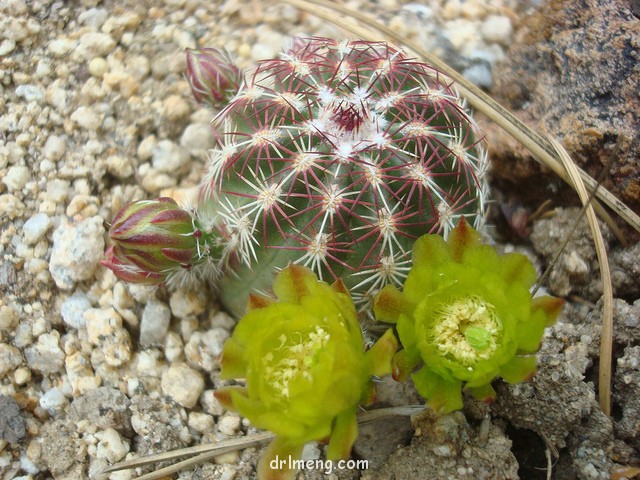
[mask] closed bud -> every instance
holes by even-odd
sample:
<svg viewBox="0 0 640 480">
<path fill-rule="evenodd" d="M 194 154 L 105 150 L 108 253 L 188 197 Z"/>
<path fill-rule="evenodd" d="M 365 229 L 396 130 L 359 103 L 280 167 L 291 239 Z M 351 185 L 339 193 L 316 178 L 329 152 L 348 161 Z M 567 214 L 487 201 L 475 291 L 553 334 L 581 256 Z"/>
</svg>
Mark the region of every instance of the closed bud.
<svg viewBox="0 0 640 480">
<path fill-rule="evenodd" d="M 205 48 L 201 49 L 187 49 L 187 78 L 190 84 L 195 99 L 200 103 L 204 103 L 216 108 L 222 107 L 238 92 L 242 78 L 242 74 L 238 67 L 234 64 L 227 54 L 212 48 Z"/>
<path fill-rule="evenodd" d="M 177 269 L 190 269 L 194 261 L 198 261 L 198 239 L 201 233 L 194 225 L 194 220 L 190 213 L 180 207 L 172 198 L 160 198 L 152 201 L 137 201 L 128 203 L 117 213 L 109 232 L 110 237 L 114 244 L 106 253 L 106 257 L 102 264 L 109 268 L 121 279 L 135 283 L 159 284 L 163 282 L 169 274 Z"/>
</svg>

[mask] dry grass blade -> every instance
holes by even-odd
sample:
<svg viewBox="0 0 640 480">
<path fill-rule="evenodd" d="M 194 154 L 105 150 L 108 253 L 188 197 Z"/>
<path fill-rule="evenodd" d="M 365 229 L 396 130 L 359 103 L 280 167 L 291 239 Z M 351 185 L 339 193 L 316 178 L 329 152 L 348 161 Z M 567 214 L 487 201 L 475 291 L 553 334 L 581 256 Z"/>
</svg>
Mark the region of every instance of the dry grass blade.
<svg viewBox="0 0 640 480">
<path fill-rule="evenodd" d="M 379 40 L 381 35 L 410 50 L 419 57 L 431 64 L 455 81 L 460 92 L 473 108 L 483 113 L 527 148 L 538 161 L 544 164 L 567 183 L 573 185 L 557 153 L 550 142 L 528 127 L 492 98 L 466 79 L 438 57 L 411 40 L 405 38 L 374 19 L 360 12 L 352 10 L 342 5 L 326 0 L 279 0 L 282 2 L 296 7 L 328 21 L 363 39 Z M 601 200 L 636 230 L 640 233 L 640 217 L 631 210 L 605 188 L 599 188 L 596 195 Z M 581 179 L 591 190 L 595 190 L 596 182 L 584 171 L 575 167 Z M 344 19 L 347 18 L 354 19 L 376 31 L 371 31 Z M 342 16 L 336 16 L 334 12 L 339 12 Z M 594 207 L 603 212 L 599 206 Z"/>
<path fill-rule="evenodd" d="M 574 164 L 562 146 L 555 139 L 549 138 L 550 142 L 556 150 L 566 169 L 569 176 L 574 183 L 574 187 L 586 208 L 586 214 L 593 236 L 603 284 L 603 317 L 600 349 L 599 380 L 598 390 L 600 406 L 606 415 L 610 415 L 611 411 L 610 398 L 612 359 L 613 306 L 613 293 L 607 253 L 601 231 L 593 207 L 589 205 L 590 197 L 578 173 Z"/>
<path fill-rule="evenodd" d="M 226 453 L 256 446 L 263 444 L 273 439 L 275 435 L 265 432 L 236 439 L 232 439 L 214 444 L 206 444 L 138 458 L 127 460 L 113 465 L 105 469 L 102 473 L 106 474 L 122 470 L 135 468 L 154 463 L 169 461 L 188 456 L 195 455 L 195 457 L 155 471 L 137 478 L 140 480 L 150 480 L 174 473 L 186 467 L 200 463 L 209 459 Z"/>
<path fill-rule="evenodd" d="M 107 474 L 123 470 L 136 468 L 154 463 L 163 462 L 194 455 L 193 457 L 143 475 L 136 480 L 156 480 L 172 474 L 184 469 L 207 461 L 225 453 L 258 446 L 270 441 L 276 436 L 269 432 L 263 432 L 245 437 L 232 439 L 214 444 L 205 444 L 128 460 L 115 464 L 103 470 L 100 478 L 106 478 Z M 391 416 L 413 416 L 426 409 L 425 405 L 407 405 L 407 406 L 376 409 L 363 412 L 357 416 L 360 425 Z"/>
</svg>

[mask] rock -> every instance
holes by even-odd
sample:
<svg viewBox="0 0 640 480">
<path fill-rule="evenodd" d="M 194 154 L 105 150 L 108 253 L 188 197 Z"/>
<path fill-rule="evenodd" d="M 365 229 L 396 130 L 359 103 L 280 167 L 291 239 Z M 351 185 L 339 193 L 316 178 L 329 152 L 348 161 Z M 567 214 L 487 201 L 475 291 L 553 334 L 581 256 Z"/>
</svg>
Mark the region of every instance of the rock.
<svg viewBox="0 0 640 480">
<path fill-rule="evenodd" d="M 117 431 L 111 428 L 110 428 L 100 432 L 96 432 L 95 437 L 99 440 L 96 451 L 96 459 L 106 459 L 111 464 L 115 463 L 123 459 L 129 451 L 129 444 L 125 442 Z"/>
<path fill-rule="evenodd" d="M 59 373 L 63 369 L 65 357 L 65 353 L 60 347 L 60 334 L 55 330 L 50 333 L 46 333 L 39 336 L 36 343 L 24 350 L 25 357 L 31 370 L 43 374 Z"/>
<path fill-rule="evenodd" d="M 28 245 L 32 245 L 36 243 L 41 239 L 42 239 L 49 229 L 51 225 L 51 221 L 50 217 L 43 213 L 37 213 L 28 219 L 23 226 L 23 240 Z"/>
<path fill-rule="evenodd" d="M 131 421 L 133 429 L 138 435 L 136 442 L 136 450 L 139 455 L 165 452 L 184 447 L 191 440 L 191 436 L 176 404 L 167 399 L 153 399 L 147 395 L 136 395 L 131 400 Z"/>
<path fill-rule="evenodd" d="M 88 459 L 86 452 L 86 444 L 80 437 L 77 426 L 73 421 L 67 420 L 55 420 L 46 423 L 41 427 L 40 435 L 42 442 L 42 459 L 44 464 L 54 478 L 69 479 L 73 479 L 86 478 L 85 471 L 85 465 Z"/>
<path fill-rule="evenodd" d="M 108 55 L 112 51 L 116 44 L 115 40 L 110 35 L 99 32 L 89 32 L 84 34 L 80 37 L 79 44 L 74 53 L 76 55 L 85 60 L 101 56 L 103 57 Z"/>
<path fill-rule="evenodd" d="M 24 438 L 26 434 L 25 423 L 21 415 L 20 408 L 14 399 L 9 396 L 0 394 L 0 440 L 4 440 L 12 444 L 16 444 Z"/>
<path fill-rule="evenodd" d="M 235 435 L 241 428 L 241 419 L 239 415 L 231 412 L 227 412 L 220 417 L 217 424 L 218 430 L 226 435 L 231 436 Z"/>
<path fill-rule="evenodd" d="M 80 106 L 71 114 L 71 120 L 75 122 L 79 127 L 85 130 L 92 131 L 97 131 L 100 127 L 102 123 L 102 118 L 100 114 L 99 114 L 90 107 Z"/>
<path fill-rule="evenodd" d="M 192 334 L 184 348 L 185 358 L 189 364 L 205 372 L 212 372 L 215 368 L 219 367 L 220 356 L 225 341 L 229 336 L 229 332 L 221 328 L 213 328 L 205 332 L 197 331 Z"/>
<path fill-rule="evenodd" d="M 169 173 L 173 176 L 179 175 L 188 169 L 190 157 L 187 151 L 170 140 L 161 140 L 156 146 L 153 151 L 152 164 L 155 169 L 161 172 Z"/>
<path fill-rule="evenodd" d="M 215 139 L 211 125 L 203 123 L 193 123 L 186 127 L 180 139 L 180 145 L 189 151 L 194 157 L 204 159 L 206 151 L 214 147 L 215 143 Z"/>
<path fill-rule="evenodd" d="M 61 315 L 65 324 L 73 328 L 79 329 L 85 326 L 84 312 L 92 308 L 91 303 L 85 294 L 81 292 L 76 292 L 62 303 L 61 308 Z"/>
<path fill-rule="evenodd" d="M 198 315 L 205 311 L 206 299 L 204 293 L 202 290 L 195 291 L 182 289 L 172 292 L 170 299 L 170 306 L 172 314 L 179 319 L 185 319 L 191 316 Z"/>
<path fill-rule="evenodd" d="M 612 165 L 603 185 L 636 212 L 640 214 L 640 178 L 638 174 L 637 153 L 640 149 L 640 98 L 637 87 L 640 82 L 637 55 L 629 53 L 640 50 L 640 23 L 632 13 L 627 0 L 579 0 L 571 2 L 551 0 L 521 22 L 506 59 L 494 73 L 495 84 L 494 97 L 535 130 L 559 139 L 571 157 L 593 177 L 597 178 L 604 166 Z M 531 154 L 498 128 L 482 121 L 489 143 L 489 155 L 493 164 L 492 174 L 500 187 L 517 193 L 519 197 L 537 206 L 550 195 L 549 185 L 564 185 L 554 176 L 542 175 L 541 168 L 534 163 Z M 526 184 L 526 193 L 521 187 Z"/>
<path fill-rule="evenodd" d="M 627 346 L 624 350 L 624 355 L 617 359 L 617 368 L 615 369 L 614 386 L 614 399 L 617 405 L 619 405 L 622 411 L 621 417 L 616 420 L 616 428 L 619 435 L 626 440 L 638 450 L 640 450 L 640 346 Z"/>
<path fill-rule="evenodd" d="M 481 33 L 485 41 L 491 43 L 498 43 L 504 45 L 509 45 L 512 37 L 512 27 L 510 17 L 499 15 L 489 15 L 482 24 Z"/>
<path fill-rule="evenodd" d="M 200 373 L 192 369 L 183 363 L 174 363 L 168 370 L 163 373 L 161 386 L 164 394 L 169 396 L 177 403 L 187 408 L 193 407 L 197 402 L 200 395 L 204 388 L 204 379 Z"/>
<path fill-rule="evenodd" d="M 129 409 L 131 401 L 126 396 L 117 389 L 110 387 L 99 387 L 99 388 L 89 391 L 75 399 L 71 404 L 69 410 L 69 418 L 75 421 L 85 420 L 99 429 L 114 429 L 122 433 L 126 433 L 131 432 L 131 413 Z"/>
<path fill-rule="evenodd" d="M 74 224 L 62 224 L 53 232 L 53 244 L 49 268 L 51 274 L 57 286 L 62 289 L 69 290 L 73 288 L 76 282 L 90 279 L 97 267 L 99 261 L 103 258 L 104 246 L 104 236 L 105 230 L 103 224 L 104 220 L 97 215 Z"/>
<path fill-rule="evenodd" d="M 12 220 L 23 215 L 25 210 L 25 206 L 24 203 L 12 194 L 2 194 L 0 197 L 0 212 L 4 212 L 2 214 Z"/>
<path fill-rule="evenodd" d="M 40 406 L 54 416 L 60 413 L 68 403 L 62 391 L 58 388 L 52 388 L 46 392 L 40 399 L 39 402 Z"/>
<path fill-rule="evenodd" d="M 128 332 L 123 326 L 122 317 L 112 308 L 101 309 L 93 308 L 84 312 L 88 339 L 93 345 L 97 346 L 104 356 L 104 360 L 107 365 L 115 367 L 120 366 L 127 363 L 131 359 L 132 344 L 130 336 Z"/>
<path fill-rule="evenodd" d="M 167 305 L 157 300 L 152 300 L 145 305 L 142 315 L 140 326 L 140 345 L 143 347 L 163 345 L 169 327 L 171 316 L 171 311 Z"/>
<path fill-rule="evenodd" d="M 440 479 L 475 480 L 479 479 L 492 480 L 518 480 L 518 463 L 510 450 L 511 442 L 499 428 L 491 423 L 477 427 L 470 427 L 461 411 L 446 415 L 439 415 L 428 409 L 414 420 L 416 434 L 408 447 L 401 447 L 377 470 L 365 472 L 362 478 L 368 480 L 380 480 L 392 478 L 423 478 L 424 472 L 429 472 L 429 478 Z"/>
<path fill-rule="evenodd" d="M 214 427 L 215 422 L 213 417 L 207 413 L 195 412 L 190 412 L 188 422 L 189 427 L 197 432 L 202 434 L 212 432 Z"/>
</svg>

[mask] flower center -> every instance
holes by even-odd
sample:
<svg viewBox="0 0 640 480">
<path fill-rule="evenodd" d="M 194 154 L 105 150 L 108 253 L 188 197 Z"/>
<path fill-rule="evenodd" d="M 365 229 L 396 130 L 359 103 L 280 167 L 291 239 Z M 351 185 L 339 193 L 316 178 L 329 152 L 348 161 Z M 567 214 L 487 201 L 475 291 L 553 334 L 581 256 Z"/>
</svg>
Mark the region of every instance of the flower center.
<svg viewBox="0 0 640 480">
<path fill-rule="evenodd" d="M 494 306 L 477 297 L 472 297 L 459 298 L 450 303 L 442 304 L 436 313 L 436 319 L 431 333 L 432 338 L 440 353 L 451 358 L 472 370 L 473 366 L 478 362 L 489 358 L 494 354 L 497 348 L 496 338 L 502 329 L 502 324 L 496 315 Z"/>
<path fill-rule="evenodd" d="M 299 333 L 288 335 L 282 334 L 279 338 L 281 343 L 274 353 L 270 353 L 265 356 L 265 374 L 267 383 L 274 389 L 277 395 L 288 399 L 290 395 L 290 383 L 296 379 L 303 378 L 307 380 L 311 379 L 311 370 L 315 364 L 317 355 L 326 345 L 330 338 L 330 334 L 317 325 L 315 330 L 310 332 L 304 337 Z"/>
</svg>

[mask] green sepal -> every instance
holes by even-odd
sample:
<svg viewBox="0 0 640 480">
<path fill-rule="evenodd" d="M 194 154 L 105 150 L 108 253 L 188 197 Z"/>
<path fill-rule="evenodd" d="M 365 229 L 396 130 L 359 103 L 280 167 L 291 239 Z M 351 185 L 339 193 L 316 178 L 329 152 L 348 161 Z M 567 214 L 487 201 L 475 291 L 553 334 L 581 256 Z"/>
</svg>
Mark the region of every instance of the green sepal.
<svg viewBox="0 0 640 480">
<path fill-rule="evenodd" d="M 446 380 L 435 373 L 427 367 L 424 367 L 411 375 L 412 379 L 417 390 L 428 402 L 428 405 L 437 412 L 445 414 L 463 408 L 463 403 L 461 390 L 462 382 L 456 379 L 450 380 Z"/>
<path fill-rule="evenodd" d="M 356 408 L 352 407 L 338 415 L 335 420 L 327 451 L 327 459 L 332 460 L 345 459 L 349 457 L 353 445 L 358 434 L 358 426 L 356 414 Z"/>
<path fill-rule="evenodd" d="M 533 299 L 532 310 L 535 311 L 544 311 L 546 318 L 546 326 L 550 326 L 553 325 L 562 311 L 565 301 L 560 298 L 549 296 L 542 296 Z"/>
<path fill-rule="evenodd" d="M 401 314 L 410 314 L 413 308 L 411 304 L 407 302 L 405 296 L 393 285 L 389 284 L 382 289 L 375 297 L 373 303 L 373 311 L 377 320 L 389 323 L 396 323 Z"/>
<path fill-rule="evenodd" d="M 297 472 L 289 468 L 293 461 L 301 458 L 304 444 L 295 443 L 284 437 L 278 435 L 268 446 L 262 456 L 258 464 L 258 480 L 292 480 Z M 279 468 L 270 468 L 275 465 Z"/>
<path fill-rule="evenodd" d="M 501 366 L 500 371 L 500 376 L 509 383 L 514 384 L 532 378 L 536 371 L 537 367 L 536 357 L 532 355 L 533 356 L 515 356 L 507 363 Z"/>
<path fill-rule="evenodd" d="M 414 347 L 410 347 L 399 351 L 394 356 L 392 360 L 392 375 L 395 381 L 405 381 L 413 371 L 422 361 L 420 353 L 418 349 Z"/>
<path fill-rule="evenodd" d="M 390 374 L 392 370 L 392 359 L 398 348 L 398 342 L 394 334 L 392 329 L 388 329 L 383 336 L 379 338 L 373 346 L 365 354 L 371 362 L 371 371 L 373 375 L 380 376 L 384 376 Z"/>
<path fill-rule="evenodd" d="M 494 389 L 490 383 L 488 383 L 483 385 L 475 387 L 466 387 L 466 391 L 467 390 L 476 398 L 486 403 L 490 403 L 494 401 L 496 397 L 496 393 Z"/>
</svg>

